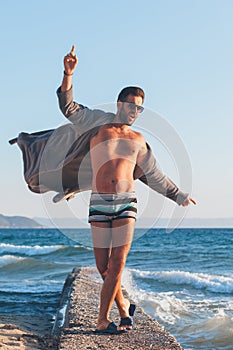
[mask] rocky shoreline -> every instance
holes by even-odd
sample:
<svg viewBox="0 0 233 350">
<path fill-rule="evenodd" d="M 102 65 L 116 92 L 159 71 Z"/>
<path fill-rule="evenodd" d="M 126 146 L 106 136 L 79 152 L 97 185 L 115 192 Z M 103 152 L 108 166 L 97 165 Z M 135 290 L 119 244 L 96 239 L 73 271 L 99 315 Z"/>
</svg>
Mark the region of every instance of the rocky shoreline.
<svg viewBox="0 0 233 350">
<path fill-rule="evenodd" d="M 134 321 L 136 327 L 135 329 L 119 335 L 100 335 L 95 333 L 96 322 L 98 315 L 99 296 L 101 288 L 102 281 L 97 278 L 96 269 L 92 267 L 88 267 L 80 269 L 74 269 L 72 273 L 68 275 L 64 285 L 52 332 L 43 336 L 45 323 L 40 319 L 29 320 L 22 316 L 0 316 L 0 349 L 7 350 L 13 350 L 17 349 L 22 350 L 80 350 L 104 349 L 122 350 L 184 350 L 174 337 L 162 328 L 154 319 L 149 316 L 137 305 Z M 118 323 L 119 319 L 117 309 L 114 305 L 110 315 L 112 320 Z M 124 291 L 125 296 L 130 299 L 126 289 Z"/>
<path fill-rule="evenodd" d="M 75 269 L 68 277 L 64 286 L 59 309 L 53 330 L 53 336 L 59 338 L 58 347 L 59 350 L 85 350 L 90 349 L 139 350 L 152 350 L 181 350 L 183 349 L 174 337 L 162 328 L 154 319 L 149 316 L 138 306 L 134 318 L 136 329 L 127 332 L 119 335 L 98 335 L 94 333 L 98 314 L 99 296 L 102 282 L 96 278 L 96 272 L 91 268 L 83 268 L 81 269 Z M 111 319 L 118 323 L 119 319 L 116 307 L 114 306 L 111 312 Z M 129 298 L 127 291 L 124 290 L 125 296 Z"/>
</svg>

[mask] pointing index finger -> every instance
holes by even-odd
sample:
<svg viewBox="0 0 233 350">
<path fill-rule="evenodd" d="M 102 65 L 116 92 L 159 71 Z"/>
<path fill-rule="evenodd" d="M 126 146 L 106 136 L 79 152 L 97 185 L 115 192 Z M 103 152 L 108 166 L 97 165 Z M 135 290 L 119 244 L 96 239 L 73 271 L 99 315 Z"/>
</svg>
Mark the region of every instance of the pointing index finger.
<svg viewBox="0 0 233 350">
<path fill-rule="evenodd" d="M 73 55 L 74 57 L 75 53 L 75 46 L 73 44 L 70 52 L 72 56 Z"/>
</svg>

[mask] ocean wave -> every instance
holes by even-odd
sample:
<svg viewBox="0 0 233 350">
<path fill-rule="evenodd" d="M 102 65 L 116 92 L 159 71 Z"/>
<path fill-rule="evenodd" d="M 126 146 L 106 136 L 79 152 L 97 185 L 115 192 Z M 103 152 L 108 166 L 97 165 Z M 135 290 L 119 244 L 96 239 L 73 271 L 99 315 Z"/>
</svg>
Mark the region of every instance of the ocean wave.
<svg viewBox="0 0 233 350">
<path fill-rule="evenodd" d="M 4 282 L 8 278 L 5 276 L 11 276 L 10 278 L 19 280 L 21 276 L 29 276 L 33 278 L 38 275 L 42 274 L 44 275 L 52 272 L 61 268 L 57 263 L 44 261 L 40 259 L 38 259 L 31 257 L 17 257 L 6 255 L 1 257 L 0 258 L 0 267 L 1 269 L 0 280 Z M 1 265 L 2 262 L 2 267 Z"/>
<path fill-rule="evenodd" d="M 228 294 L 233 293 L 233 278 L 229 277 L 220 276 L 201 273 L 194 273 L 183 271 L 164 271 L 160 272 L 142 271 L 135 269 L 131 269 L 131 271 L 135 276 L 143 279 L 147 279 L 149 278 L 156 281 L 163 283 L 177 285 L 183 285 L 190 286 L 196 289 L 204 289 L 211 292 L 216 293 L 226 293 Z"/>
<path fill-rule="evenodd" d="M 25 259 L 22 257 L 18 257 L 11 255 L 5 255 L 0 257 L 0 267 L 2 267 L 10 264 L 14 264 L 20 261 L 21 261 Z"/>
<path fill-rule="evenodd" d="M 49 246 L 43 246 L 37 245 L 33 246 L 23 245 L 15 245 L 3 243 L 1 244 L 0 245 L 0 254 L 4 254 L 8 253 L 15 254 L 23 254 L 29 256 L 37 255 L 41 255 L 48 254 L 59 249 L 63 248 L 64 246 L 59 245 Z"/>
<path fill-rule="evenodd" d="M 176 323 L 177 319 L 184 318 L 190 313 L 188 306 L 172 292 L 159 293 L 152 291 L 146 291 L 140 288 L 135 282 L 134 274 L 142 272 L 138 270 L 126 269 L 123 274 L 123 285 L 127 290 L 134 301 L 139 304 L 144 310 L 147 313 L 154 318 L 158 319 L 164 323 L 172 325 Z"/>
<path fill-rule="evenodd" d="M 13 282 L 7 282 L 1 283 L 0 290 L 0 302 L 1 300 L 1 294 L 11 294 L 9 295 L 18 294 L 20 295 L 25 294 L 29 294 L 27 295 L 34 294 L 41 294 L 41 303 L 43 303 L 42 296 L 51 294 L 52 293 L 57 293 L 62 291 L 63 283 L 62 281 L 56 280 L 47 280 L 39 279 L 35 281 L 36 280 L 32 280 L 22 279 L 24 280 Z M 27 299 L 25 299 L 25 303 L 27 302 Z"/>
<path fill-rule="evenodd" d="M 37 245 L 33 246 L 25 245 L 15 245 L 3 243 L 1 244 L 0 245 L 0 254 L 17 254 L 29 256 L 45 255 L 48 254 L 61 250 L 68 248 L 69 249 L 73 249 L 71 248 L 78 249 L 91 250 L 89 247 L 79 246 L 68 247 L 64 245 L 50 245 L 52 246 L 47 245 L 43 246 Z"/>
<path fill-rule="evenodd" d="M 227 279 L 220 276 L 212 276 L 201 274 L 188 274 L 183 272 L 175 276 L 176 271 L 171 271 L 170 274 L 163 272 L 159 273 L 157 272 L 141 271 L 133 269 L 125 269 L 123 276 L 123 284 L 129 293 L 131 298 L 142 307 L 145 312 L 155 319 L 180 341 L 185 349 L 197 349 L 201 350 L 210 349 L 219 349 L 232 350 L 233 304 L 230 295 L 226 300 L 221 296 L 213 295 L 208 298 L 204 297 L 205 293 L 202 292 L 195 296 L 192 291 L 188 292 L 186 287 L 183 291 L 174 291 L 174 287 L 170 286 L 170 291 L 165 292 L 151 291 L 147 291 L 140 288 L 140 282 L 137 277 L 149 279 L 148 277 L 158 280 L 175 282 L 180 284 L 182 275 L 186 276 L 185 283 L 195 284 L 201 278 L 214 279 L 221 283 Z M 195 282 L 190 282 L 190 275 L 196 278 Z M 233 282 L 232 278 L 230 282 Z"/>
<path fill-rule="evenodd" d="M 179 338 L 188 331 L 189 337 L 185 337 L 186 349 L 194 349 L 193 348 L 202 350 L 209 349 L 217 349 L 232 350 L 232 336 L 233 322 L 233 318 L 226 314 L 226 313 L 223 309 L 219 309 L 218 312 L 207 318 L 202 319 L 198 318 L 194 319 L 192 317 L 193 322 L 189 324 L 188 327 L 183 324 L 178 333 Z M 171 331 L 176 332 L 177 328 L 175 324 Z"/>
</svg>

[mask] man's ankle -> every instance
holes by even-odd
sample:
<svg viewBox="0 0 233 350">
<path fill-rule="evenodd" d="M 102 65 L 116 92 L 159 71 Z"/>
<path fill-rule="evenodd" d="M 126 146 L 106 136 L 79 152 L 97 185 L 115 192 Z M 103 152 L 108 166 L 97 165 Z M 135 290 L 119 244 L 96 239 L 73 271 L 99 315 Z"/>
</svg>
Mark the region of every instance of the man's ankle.
<svg viewBox="0 0 233 350">
<path fill-rule="evenodd" d="M 121 319 L 122 318 L 129 317 L 129 309 L 130 303 L 128 299 L 124 299 L 124 302 L 123 302 L 121 307 L 119 307 L 119 311 Z"/>
<path fill-rule="evenodd" d="M 97 327 L 95 327 L 99 330 L 104 329 L 106 329 L 111 322 L 111 321 L 106 319 L 104 320 L 98 320 L 97 325 Z"/>
</svg>

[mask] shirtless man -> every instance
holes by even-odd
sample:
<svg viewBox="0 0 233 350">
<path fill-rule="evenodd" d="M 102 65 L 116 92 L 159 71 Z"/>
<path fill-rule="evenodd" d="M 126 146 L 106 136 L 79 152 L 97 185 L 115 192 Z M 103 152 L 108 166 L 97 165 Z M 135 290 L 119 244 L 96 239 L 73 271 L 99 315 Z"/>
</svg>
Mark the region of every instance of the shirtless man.
<svg viewBox="0 0 233 350">
<path fill-rule="evenodd" d="M 93 175 L 92 192 L 90 202 L 89 221 L 91 225 L 95 258 L 97 267 L 104 281 L 101 292 L 99 316 L 96 328 L 96 332 L 116 334 L 131 329 L 133 325 L 132 318 L 134 306 L 124 298 L 121 287 L 121 278 L 133 237 L 137 207 L 133 174 L 136 165 L 147 152 L 146 142 L 141 134 L 130 129 L 131 126 L 143 110 L 144 93 L 142 89 L 135 87 L 129 87 L 122 90 L 118 97 L 117 106 L 117 112 L 112 122 L 102 125 L 91 139 L 90 144 L 91 162 Z M 72 76 L 78 63 L 78 59 L 73 46 L 70 53 L 64 57 L 64 75 L 61 87 L 61 92 L 68 92 L 72 87 Z M 121 320 L 119 327 L 109 319 L 109 312 L 115 299 Z M 187 195 L 182 204 L 184 206 L 197 203 Z"/>
</svg>

